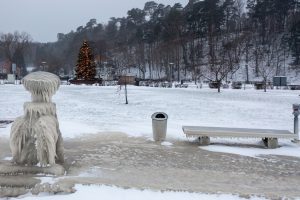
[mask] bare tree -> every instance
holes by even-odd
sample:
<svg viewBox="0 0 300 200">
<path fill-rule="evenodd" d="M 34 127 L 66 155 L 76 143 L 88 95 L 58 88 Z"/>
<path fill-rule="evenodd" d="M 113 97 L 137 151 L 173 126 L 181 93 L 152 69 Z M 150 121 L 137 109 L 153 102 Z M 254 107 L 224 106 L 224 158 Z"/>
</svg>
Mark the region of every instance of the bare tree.
<svg viewBox="0 0 300 200">
<path fill-rule="evenodd" d="M 255 52 L 257 57 L 258 71 L 259 75 L 263 78 L 264 88 L 265 93 L 267 90 L 267 84 L 271 77 L 274 76 L 276 67 L 276 61 L 277 63 L 276 56 L 276 52 L 274 46 L 270 43 L 266 45 L 260 45 L 256 47 Z"/>
<path fill-rule="evenodd" d="M 20 33 L 17 31 L 12 34 L 13 33 L 1 34 L 0 37 L 0 46 L 2 49 L 7 60 L 11 62 L 9 63 L 13 63 L 14 62 L 14 58 L 16 58 L 16 54 L 19 56 L 24 56 L 24 52 L 29 45 L 29 44 L 31 41 L 32 40 L 30 35 L 28 33 L 24 32 Z"/>
<path fill-rule="evenodd" d="M 209 76 L 205 75 L 205 68 L 203 71 L 202 76 L 207 79 L 214 82 L 218 85 L 218 92 L 220 92 L 221 85 L 223 80 L 229 75 L 233 75 L 240 67 L 240 61 L 242 56 L 243 50 L 242 46 L 244 42 L 245 37 L 241 34 L 240 36 L 236 35 L 231 38 L 227 36 L 227 38 L 222 40 L 218 40 L 217 37 L 211 38 L 209 42 L 209 57 L 208 61 L 209 65 Z M 206 69 L 206 75 L 207 73 L 207 67 Z"/>
</svg>

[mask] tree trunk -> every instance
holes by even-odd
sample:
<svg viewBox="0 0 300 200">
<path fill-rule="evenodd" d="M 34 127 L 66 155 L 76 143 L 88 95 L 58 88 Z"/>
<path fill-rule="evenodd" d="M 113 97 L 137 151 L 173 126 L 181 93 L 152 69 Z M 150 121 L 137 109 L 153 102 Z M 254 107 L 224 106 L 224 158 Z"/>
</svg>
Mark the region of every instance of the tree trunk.
<svg viewBox="0 0 300 200">
<path fill-rule="evenodd" d="M 267 79 L 265 77 L 264 82 L 264 92 L 267 92 Z"/>
<path fill-rule="evenodd" d="M 255 76 L 258 77 L 259 75 L 259 65 L 258 67 L 259 63 L 258 65 L 259 62 L 257 53 L 256 52 L 255 59 Z"/>
<path fill-rule="evenodd" d="M 248 43 L 246 46 L 246 63 L 245 67 L 246 71 L 246 83 L 249 84 L 249 70 L 248 65 L 249 59 L 248 55 L 249 57 L 248 52 Z"/>
<path fill-rule="evenodd" d="M 186 72 L 189 65 L 187 53 L 187 49 L 185 45 L 183 43 L 182 46 L 182 54 L 183 58 L 182 56 L 184 64 L 185 69 L 184 67 L 185 72 L 185 76 L 186 76 Z"/>
<path fill-rule="evenodd" d="M 246 84 L 249 84 L 249 73 L 248 64 L 245 65 L 246 69 Z"/>
</svg>

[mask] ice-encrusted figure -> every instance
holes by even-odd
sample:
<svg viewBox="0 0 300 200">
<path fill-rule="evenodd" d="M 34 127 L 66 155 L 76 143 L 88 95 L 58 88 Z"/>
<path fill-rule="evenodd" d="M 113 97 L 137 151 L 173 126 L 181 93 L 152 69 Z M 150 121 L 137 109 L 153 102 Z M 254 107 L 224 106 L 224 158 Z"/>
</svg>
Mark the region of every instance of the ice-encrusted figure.
<svg viewBox="0 0 300 200">
<path fill-rule="evenodd" d="M 18 117 L 12 125 L 10 139 L 10 146 L 13 158 L 13 162 L 23 165 L 35 165 L 39 164 L 43 166 L 53 165 L 57 163 L 61 165 L 64 161 L 63 142 L 56 113 L 56 105 L 52 101 L 52 97 L 58 89 L 60 85 L 60 80 L 58 76 L 47 72 L 34 72 L 22 78 L 22 82 L 25 88 L 31 93 L 32 101 L 24 103 L 24 116 Z"/>
</svg>

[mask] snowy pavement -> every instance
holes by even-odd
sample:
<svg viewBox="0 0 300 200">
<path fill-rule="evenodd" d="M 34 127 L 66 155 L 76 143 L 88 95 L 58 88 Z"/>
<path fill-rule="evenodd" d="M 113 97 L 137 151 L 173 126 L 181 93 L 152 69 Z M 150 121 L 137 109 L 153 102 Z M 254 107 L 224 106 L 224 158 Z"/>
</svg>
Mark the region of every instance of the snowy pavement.
<svg viewBox="0 0 300 200">
<path fill-rule="evenodd" d="M 262 197 L 275 199 L 299 197 L 300 173 L 299 169 L 300 159 L 291 157 L 271 156 L 270 155 L 256 158 L 231 154 L 218 153 L 202 150 L 196 143 L 176 140 L 170 140 L 168 145 L 154 142 L 146 138 L 138 137 L 129 137 L 125 134 L 119 133 L 104 133 L 90 135 L 80 138 L 69 139 L 65 141 L 65 165 L 67 172 L 65 176 L 59 177 L 39 177 L 43 183 L 56 184 L 68 191 L 75 185 L 91 185 L 95 193 L 91 193 L 94 199 L 98 198 L 93 195 L 104 187 L 94 187 L 93 185 L 107 185 L 111 192 L 106 199 L 113 199 L 124 192 L 124 188 L 132 188 L 126 191 L 141 197 L 140 192 L 146 192 L 162 198 L 171 199 L 170 195 L 165 195 L 165 191 L 173 191 L 174 198 L 186 197 L 183 199 L 204 198 L 224 198 L 239 199 L 251 197 L 255 198 Z M 0 140 L 0 151 L 8 154 L 8 143 Z M 78 194 L 70 195 L 75 198 L 86 190 L 79 186 Z M 109 186 L 118 186 L 114 190 Z M 7 146 L 6 151 L 2 148 Z"/>
</svg>

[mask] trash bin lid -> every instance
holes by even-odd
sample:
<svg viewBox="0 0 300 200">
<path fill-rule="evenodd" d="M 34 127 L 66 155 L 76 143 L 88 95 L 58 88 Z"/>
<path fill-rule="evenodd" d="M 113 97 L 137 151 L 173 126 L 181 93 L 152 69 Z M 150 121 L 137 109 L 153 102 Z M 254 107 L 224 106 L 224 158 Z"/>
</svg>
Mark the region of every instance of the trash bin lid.
<svg viewBox="0 0 300 200">
<path fill-rule="evenodd" d="M 166 113 L 162 112 L 157 112 L 153 114 L 152 114 L 151 118 L 155 120 L 167 120 L 168 119 L 168 115 Z"/>
</svg>

